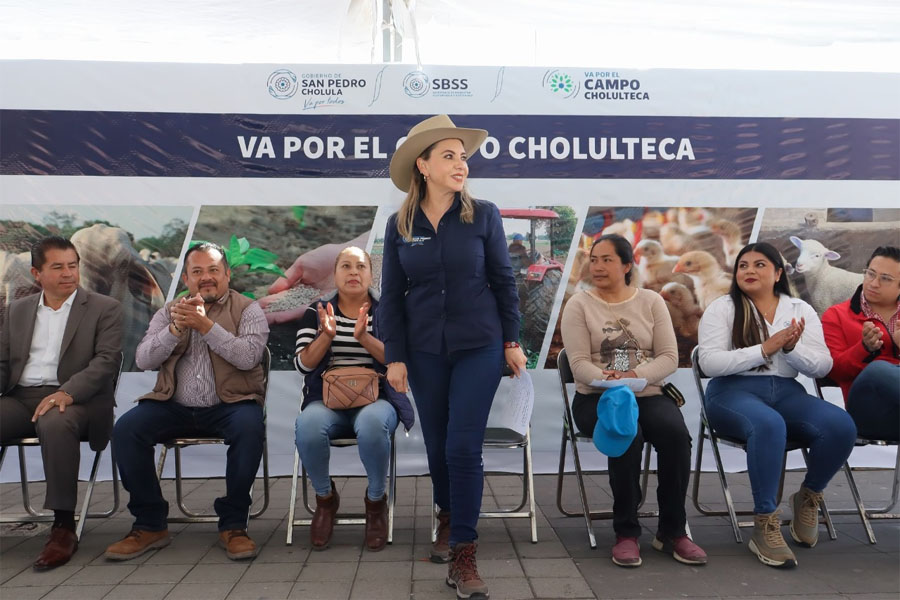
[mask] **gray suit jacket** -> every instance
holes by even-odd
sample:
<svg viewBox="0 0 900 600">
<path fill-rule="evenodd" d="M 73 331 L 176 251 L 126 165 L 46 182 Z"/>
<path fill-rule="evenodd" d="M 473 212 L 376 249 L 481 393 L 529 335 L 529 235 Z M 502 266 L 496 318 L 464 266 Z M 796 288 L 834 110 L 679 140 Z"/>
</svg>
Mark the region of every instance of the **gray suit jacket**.
<svg viewBox="0 0 900 600">
<path fill-rule="evenodd" d="M 114 390 L 121 362 L 121 345 L 123 312 L 120 304 L 115 299 L 79 288 L 72 305 L 62 340 L 57 374 L 61 389 L 72 396 L 76 404 L 86 404 L 89 408 L 89 443 L 94 450 L 106 448 L 112 429 L 115 403 Z M 18 383 L 29 355 L 40 294 L 34 294 L 9 303 L 0 335 L 0 392 L 7 393 Z"/>
</svg>

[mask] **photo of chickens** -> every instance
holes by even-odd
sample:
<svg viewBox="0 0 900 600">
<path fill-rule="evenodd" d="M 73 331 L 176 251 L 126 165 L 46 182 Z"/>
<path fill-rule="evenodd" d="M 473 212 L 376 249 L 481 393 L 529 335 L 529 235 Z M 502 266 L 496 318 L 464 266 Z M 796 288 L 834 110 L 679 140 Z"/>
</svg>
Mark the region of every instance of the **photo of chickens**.
<svg viewBox="0 0 900 600">
<path fill-rule="evenodd" d="M 725 207 L 713 208 L 691 207 L 591 207 L 588 212 L 578 248 L 574 255 L 563 304 L 544 368 L 555 368 L 557 355 L 562 346 L 559 321 L 567 301 L 574 294 L 592 285 L 589 273 L 589 253 L 594 240 L 602 235 L 615 233 L 624 236 L 632 245 L 635 263 L 631 285 L 653 290 L 662 296 L 671 315 L 678 343 L 680 367 L 690 367 L 690 351 L 696 345 L 699 322 L 704 310 L 713 300 L 727 293 L 731 283 L 734 258 L 749 239 L 758 209 Z"/>
</svg>

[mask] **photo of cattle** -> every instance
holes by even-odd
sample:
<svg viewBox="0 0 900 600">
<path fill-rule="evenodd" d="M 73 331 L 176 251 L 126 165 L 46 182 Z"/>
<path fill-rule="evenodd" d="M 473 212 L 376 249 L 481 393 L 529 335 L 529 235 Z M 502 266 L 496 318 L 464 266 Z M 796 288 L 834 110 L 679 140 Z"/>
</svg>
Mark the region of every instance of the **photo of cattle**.
<svg viewBox="0 0 900 600">
<path fill-rule="evenodd" d="M 592 286 L 589 269 L 591 244 L 601 235 L 614 233 L 624 236 L 632 245 L 635 263 L 631 285 L 653 290 L 662 296 L 672 318 L 679 350 L 679 366 L 688 368 L 690 351 L 696 345 L 699 322 L 705 308 L 714 300 L 727 292 L 731 284 L 734 258 L 749 239 L 757 213 L 756 208 L 650 207 L 591 207 L 588 212 L 578 248 L 573 259 L 562 306 L 544 368 L 556 368 L 556 357 L 563 346 L 560 331 L 561 316 L 567 301 L 572 295 Z"/>
<path fill-rule="evenodd" d="M 163 306 L 173 284 L 176 269 L 193 209 L 189 207 L 159 206 L 128 206 L 38 205 L 0 206 L 0 319 L 11 301 L 40 291 L 31 274 L 30 248 L 32 244 L 49 235 L 58 235 L 71 240 L 80 255 L 80 284 L 83 288 L 116 298 L 123 306 L 125 318 L 123 333 L 123 371 L 137 371 L 134 361 L 135 348 L 142 338 L 154 313 Z"/>
<path fill-rule="evenodd" d="M 795 208 L 767 208 L 763 216 L 758 240 L 770 242 L 781 251 L 788 264 L 789 277 L 800 297 L 809 302 L 820 316 L 831 306 L 844 301 L 851 297 L 863 280 L 863 270 L 869 257 L 876 247 L 884 245 L 900 246 L 900 209 L 847 208 L 817 209 Z"/>
</svg>

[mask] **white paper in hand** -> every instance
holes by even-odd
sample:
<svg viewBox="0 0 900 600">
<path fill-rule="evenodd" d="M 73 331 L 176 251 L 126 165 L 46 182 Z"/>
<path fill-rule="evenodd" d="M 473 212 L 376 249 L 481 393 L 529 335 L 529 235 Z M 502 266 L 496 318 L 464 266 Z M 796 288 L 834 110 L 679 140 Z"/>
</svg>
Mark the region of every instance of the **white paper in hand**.
<svg viewBox="0 0 900 600">
<path fill-rule="evenodd" d="M 511 429 L 522 435 L 526 434 L 531 418 L 534 401 L 534 390 L 532 381 L 528 372 L 523 369 L 520 376 L 516 378 L 503 377 L 494 398 L 487 426 Z"/>
<path fill-rule="evenodd" d="M 606 389 L 623 385 L 629 387 L 634 392 L 640 392 L 644 390 L 648 382 L 646 378 L 622 378 L 624 379 L 606 380 L 592 380 L 591 387 Z"/>
</svg>

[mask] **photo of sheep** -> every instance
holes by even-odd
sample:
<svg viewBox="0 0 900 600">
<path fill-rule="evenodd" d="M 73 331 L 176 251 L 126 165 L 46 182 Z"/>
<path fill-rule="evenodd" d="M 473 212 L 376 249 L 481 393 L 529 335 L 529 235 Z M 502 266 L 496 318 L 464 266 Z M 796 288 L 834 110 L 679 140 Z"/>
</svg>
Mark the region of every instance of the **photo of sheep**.
<svg viewBox="0 0 900 600">
<path fill-rule="evenodd" d="M 799 296 L 811 304 L 820 316 L 831 306 L 844 301 L 851 297 L 863 280 L 862 272 L 873 250 L 880 245 L 900 245 L 900 209 L 874 208 L 847 208 L 817 209 L 795 208 L 767 208 L 764 213 L 758 240 L 770 242 L 781 251 L 788 265 L 789 276 Z"/>
<path fill-rule="evenodd" d="M 338 252 L 349 244 L 366 248 L 377 206 L 202 206 L 192 236 L 192 242 L 208 241 L 223 245 L 231 268 L 231 287 L 237 291 L 258 300 L 266 314 L 270 329 L 268 344 L 272 357 L 272 370 L 294 370 L 293 360 L 298 320 L 310 304 L 321 298 L 330 296 L 334 290 L 334 265 Z"/>
<path fill-rule="evenodd" d="M 163 306 L 174 280 L 176 267 L 183 247 L 187 229 L 193 210 L 189 207 L 161 206 L 80 206 L 32 205 L 0 206 L 0 280 L 2 287 L 0 298 L 0 319 L 11 300 L 41 291 L 31 276 L 30 246 L 47 235 L 59 235 L 72 241 L 80 255 L 80 284 L 83 288 L 116 298 L 123 306 L 125 317 L 123 333 L 124 371 L 135 371 L 134 352 L 145 332 L 154 313 Z"/>
<path fill-rule="evenodd" d="M 567 301 L 574 294 L 591 286 L 589 270 L 589 254 L 592 243 L 600 235 L 614 233 L 620 234 L 631 242 L 635 259 L 632 284 L 659 292 L 664 299 L 671 315 L 679 349 L 679 367 L 690 367 L 690 351 L 696 344 L 700 317 L 711 302 L 728 291 L 731 283 L 734 258 L 749 239 L 757 213 L 756 208 L 646 207 L 591 207 L 588 212 L 578 249 L 574 256 L 562 306 L 544 368 L 556 368 L 556 357 L 563 346 L 560 331 L 560 320 Z"/>
<path fill-rule="evenodd" d="M 534 206 L 519 208 L 500 208 L 512 268 L 516 278 L 521 319 L 520 342 L 528 360 L 526 367 L 532 369 L 537 367 L 540 352 L 547 331 L 551 313 L 575 232 L 578 217 L 571 206 Z M 376 276 L 375 286 L 380 288 L 380 278 L 383 250 L 383 232 L 378 232 L 372 249 L 373 271 Z"/>
</svg>

